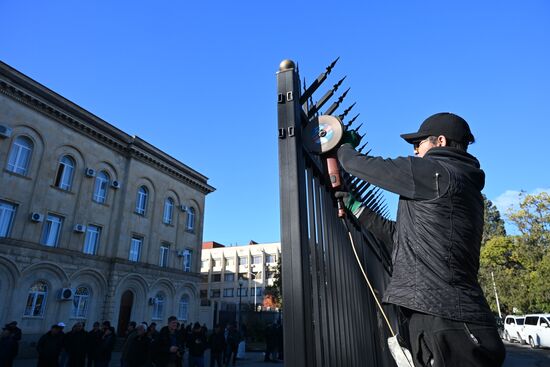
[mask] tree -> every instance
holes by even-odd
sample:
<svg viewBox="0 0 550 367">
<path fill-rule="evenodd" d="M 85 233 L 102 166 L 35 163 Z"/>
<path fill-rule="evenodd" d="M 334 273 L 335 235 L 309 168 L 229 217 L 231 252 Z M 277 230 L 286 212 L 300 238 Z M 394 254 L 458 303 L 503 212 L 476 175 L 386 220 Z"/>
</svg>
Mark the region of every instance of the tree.
<svg viewBox="0 0 550 367">
<path fill-rule="evenodd" d="M 274 281 L 273 285 L 266 286 L 264 296 L 264 300 L 263 307 L 277 308 L 282 309 L 282 268 L 281 257 L 279 257 L 277 264 L 276 270 L 274 276 Z"/>
<path fill-rule="evenodd" d="M 484 244 L 490 239 L 495 236 L 505 236 L 506 234 L 504 225 L 504 221 L 501 217 L 500 213 L 496 206 L 483 194 L 484 204 L 484 226 L 482 240 L 482 244 Z"/>
<path fill-rule="evenodd" d="M 508 217 L 511 222 L 516 225 L 524 240 L 534 245 L 539 245 L 548 248 L 550 245 L 550 195 L 546 192 L 534 195 L 526 195 L 523 191 L 520 195 L 521 203 L 518 211 L 508 213 Z"/>
</svg>

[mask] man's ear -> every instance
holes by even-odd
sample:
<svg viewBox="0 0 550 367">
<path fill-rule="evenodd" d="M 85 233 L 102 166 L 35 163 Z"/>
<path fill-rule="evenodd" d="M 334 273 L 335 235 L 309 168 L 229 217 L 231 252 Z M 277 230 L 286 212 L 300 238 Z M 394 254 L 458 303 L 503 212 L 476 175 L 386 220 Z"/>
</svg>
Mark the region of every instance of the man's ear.
<svg viewBox="0 0 550 367">
<path fill-rule="evenodd" d="M 438 147 L 442 147 L 447 146 L 447 140 L 445 136 L 441 135 L 437 137 L 437 145 Z"/>
</svg>

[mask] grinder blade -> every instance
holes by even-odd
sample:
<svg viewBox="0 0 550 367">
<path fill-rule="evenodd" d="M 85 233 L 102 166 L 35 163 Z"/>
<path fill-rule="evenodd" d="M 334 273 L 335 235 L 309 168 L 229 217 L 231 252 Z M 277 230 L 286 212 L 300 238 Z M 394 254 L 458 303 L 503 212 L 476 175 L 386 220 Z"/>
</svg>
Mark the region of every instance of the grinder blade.
<svg viewBox="0 0 550 367">
<path fill-rule="evenodd" d="M 342 138 L 344 128 L 342 123 L 338 117 L 327 115 L 321 115 L 310 121 L 303 131 L 303 142 L 309 152 L 316 154 L 321 154 L 326 153 L 337 147 Z"/>
</svg>

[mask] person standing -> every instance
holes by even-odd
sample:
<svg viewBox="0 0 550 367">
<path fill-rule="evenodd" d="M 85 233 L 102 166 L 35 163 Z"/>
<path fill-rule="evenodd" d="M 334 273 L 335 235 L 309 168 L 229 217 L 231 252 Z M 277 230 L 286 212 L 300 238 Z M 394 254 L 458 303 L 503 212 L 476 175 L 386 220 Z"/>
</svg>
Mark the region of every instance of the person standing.
<svg viewBox="0 0 550 367">
<path fill-rule="evenodd" d="M 110 321 L 104 321 L 102 325 L 102 335 L 98 345 L 96 357 L 95 362 L 95 367 L 108 367 L 111 359 L 112 353 L 116 342 L 115 329 L 111 326 Z"/>
<path fill-rule="evenodd" d="M 101 339 L 103 334 L 100 328 L 100 322 L 94 322 L 92 330 L 89 331 L 87 337 L 87 367 L 94 367 L 95 361 L 97 357 L 97 353 L 100 342 L 101 344 Z"/>
<path fill-rule="evenodd" d="M 21 340 L 22 334 L 21 330 L 17 326 L 17 321 L 13 321 L 3 326 L 0 338 L 0 367 L 12 367 L 13 361 L 17 355 L 19 350 L 19 341 Z"/>
<path fill-rule="evenodd" d="M 227 329 L 226 342 L 226 352 L 224 358 L 225 366 L 228 366 L 232 361 L 232 365 L 235 366 L 236 362 L 238 346 L 239 345 L 240 337 L 236 327 L 236 323 L 231 323 Z"/>
<path fill-rule="evenodd" d="M 136 326 L 134 337 L 132 339 L 128 340 L 126 362 L 127 367 L 143 367 L 148 365 L 149 361 L 149 357 L 150 348 L 151 344 L 150 339 L 147 335 L 145 325 L 141 324 Z"/>
<path fill-rule="evenodd" d="M 133 338 L 136 337 L 137 333 L 136 328 L 137 325 L 135 321 L 131 321 L 128 326 L 127 331 L 126 338 L 121 351 L 121 367 L 126 367 L 126 362 L 128 358 L 129 349 L 128 347 Z"/>
<path fill-rule="evenodd" d="M 63 338 L 62 327 L 55 323 L 48 332 L 41 336 L 37 344 L 38 360 L 37 367 L 59 367 L 59 359 L 63 346 Z"/>
<path fill-rule="evenodd" d="M 477 279 L 481 241 L 484 219 L 484 204 L 481 192 L 484 186 L 485 176 L 477 159 L 466 151 L 475 139 L 466 121 L 458 115 L 450 113 L 438 113 L 427 118 L 421 125 L 418 132 L 400 135 L 409 143 L 413 145 L 415 156 L 387 159 L 361 154 L 354 149 L 359 143 L 360 137 L 353 131 L 346 131 L 337 153 L 343 169 L 352 175 L 400 196 L 396 221 L 390 221 L 365 207 L 351 196 L 339 193 L 349 211 L 382 242 L 392 246 L 393 273 L 382 300 L 400 307 L 408 321 L 410 347 L 416 366 L 481 366 L 486 367 L 501 366 L 506 352 L 497 331 L 495 321 Z"/>
<path fill-rule="evenodd" d="M 189 337 L 187 344 L 189 351 L 189 367 L 204 367 L 204 353 L 208 346 L 207 340 L 202 329 L 200 324 L 198 322 L 194 324 L 191 335 Z"/>
<path fill-rule="evenodd" d="M 168 319 L 168 325 L 163 327 L 160 332 L 158 337 L 156 351 L 157 357 L 154 359 L 159 367 L 181 367 L 182 360 L 184 353 L 185 347 L 182 335 L 177 329 L 178 325 L 177 317 L 171 315 Z"/>
<path fill-rule="evenodd" d="M 69 333 L 65 334 L 65 341 L 64 346 L 66 351 L 68 355 L 68 367 L 83 367 L 85 366 L 88 338 L 87 332 L 85 331 L 82 322 L 77 322 Z"/>
<path fill-rule="evenodd" d="M 226 348 L 226 342 L 224 334 L 224 331 L 220 325 L 216 325 L 214 332 L 210 336 L 208 343 L 210 347 L 210 367 L 214 367 L 215 363 L 219 367 L 223 367 L 223 355 Z"/>
</svg>

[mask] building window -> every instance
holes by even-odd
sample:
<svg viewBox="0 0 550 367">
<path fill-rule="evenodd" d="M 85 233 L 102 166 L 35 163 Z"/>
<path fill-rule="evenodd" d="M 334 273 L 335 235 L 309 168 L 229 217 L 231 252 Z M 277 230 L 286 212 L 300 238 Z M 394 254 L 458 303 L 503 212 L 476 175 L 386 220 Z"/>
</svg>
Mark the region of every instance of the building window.
<svg viewBox="0 0 550 367">
<path fill-rule="evenodd" d="M 136 262 L 140 260 L 140 255 L 143 242 L 143 238 L 139 237 L 132 237 L 131 242 L 129 255 L 129 259 L 130 261 L 134 261 Z"/>
<path fill-rule="evenodd" d="M 89 304 L 90 296 L 90 292 L 87 287 L 81 286 L 76 289 L 73 299 L 72 317 L 74 318 L 85 319 L 86 317 Z"/>
<path fill-rule="evenodd" d="M 106 203 L 107 194 L 108 190 L 107 190 L 110 179 L 109 175 L 106 172 L 102 171 L 95 177 L 95 182 L 93 196 L 93 200 L 99 203 Z"/>
<path fill-rule="evenodd" d="M 211 298 L 220 298 L 220 289 L 212 289 L 211 292 Z"/>
<path fill-rule="evenodd" d="M 217 267 L 221 266 L 221 259 L 219 258 L 215 259 L 212 259 L 212 267 Z"/>
<path fill-rule="evenodd" d="M 200 298 L 202 299 L 207 298 L 207 290 L 200 290 Z"/>
<path fill-rule="evenodd" d="M 192 251 L 188 249 L 185 249 L 183 255 L 183 271 L 186 272 L 191 272 L 192 260 Z"/>
<path fill-rule="evenodd" d="M 83 253 L 88 254 L 95 255 L 99 246 L 100 240 L 101 231 L 101 227 L 93 225 L 88 225 L 86 230 L 86 234 L 85 239 Z"/>
<path fill-rule="evenodd" d="M 255 295 L 258 296 L 262 296 L 263 294 L 263 288 L 259 287 L 256 287 L 255 290 Z"/>
<path fill-rule="evenodd" d="M 167 245 L 162 245 L 161 244 L 160 249 L 159 266 L 163 267 L 167 267 L 168 266 L 168 262 L 169 248 Z"/>
<path fill-rule="evenodd" d="M 234 258 L 226 258 L 225 261 L 226 268 L 229 267 L 234 266 L 235 263 Z"/>
<path fill-rule="evenodd" d="M 72 185 L 73 175 L 75 164 L 74 160 L 69 156 L 63 156 L 60 161 L 55 181 L 55 186 L 63 190 L 70 190 Z"/>
<path fill-rule="evenodd" d="M 193 207 L 189 207 L 187 211 L 187 217 L 186 230 L 192 232 L 194 231 L 195 225 L 195 210 Z"/>
<path fill-rule="evenodd" d="M 220 282 L 221 280 L 221 274 L 212 274 L 211 277 L 211 282 Z"/>
<path fill-rule="evenodd" d="M 173 216 L 174 200 L 171 198 L 166 198 L 164 203 L 163 222 L 166 224 L 172 224 L 173 222 Z"/>
<path fill-rule="evenodd" d="M 248 288 L 238 288 L 237 291 L 237 296 L 242 296 L 240 297 L 247 296 L 248 292 Z"/>
<path fill-rule="evenodd" d="M 13 172 L 26 176 L 31 156 L 32 155 L 33 145 L 32 141 L 26 137 L 20 136 L 15 139 L 10 151 L 9 156 L 7 167 L 7 170 Z"/>
<path fill-rule="evenodd" d="M 63 218 L 59 216 L 51 214 L 48 214 L 44 226 L 41 241 L 42 244 L 51 247 L 57 247 L 58 245 L 61 229 L 63 221 Z"/>
<path fill-rule="evenodd" d="M 40 317 L 44 315 L 47 293 L 48 293 L 48 288 L 47 284 L 43 281 L 38 281 L 32 285 L 29 289 L 26 306 L 24 312 L 24 316 Z"/>
<path fill-rule="evenodd" d="M 266 274 L 266 279 L 273 279 L 275 275 L 275 272 L 273 271 L 267 271 Z"/>
<path fill-rule="evenodd" d="M 261 264 L 262 262 L 262 257 L 261 255 L 257 255 L 252 257 L 252 264 Z"/>
<path fill-rule="evenodd" d="M 15 215 L 16 210 L 16 206 L 7 202 L 0 201 L 0 237 L 8 237 L 10 234 L 12 225 Z"/>
<path fill-rule="evenodd" d="M 234 295 L 234 288 L 225 288 L 223 294 L 224 297 L 233 297 Z"/>
<path fill-rule="evenodd" d="M 248 263 L 248 258 L 246 257 L 239 257 L 239 265 L 247 265 Z"/>
<path fill-rule="evenodd" d="M 244 273 L 239 273 L 239 279 L 248 280 L 249 278 L 248 273 L 246 272 L 242 272 Z"/>
<path fill-rule="evenodd" d="M 148 191 L 146 187 L 142 186 L 138 189 L 137 196 L 135 212 L 141 215 L 145 215 L 147 205 L 148 195 Z"/>
<path fill-rule="evenodd" d="M 202 260 L 201 263 L 201 267 L 202 269 L 207 268 L 208 268 L 209 262 L 209 260 Z"/>
<path fill-rule="evenodd" d="M 224 276 L 224 281 L 227 282 L 233 282 L 235 278 L 235 274 L 233 273 L 225 273 Z"/>
<path fill-rule="evenodd" d="M 266 263 L 274 263 L 276 262 L 276 258 L 274 254 L 266 254 Z"/>
<path fill-rule="evenodd" d="M 163 293 L 159 291 L 155 297 L 155 301 L 153 306 L 153 310 L 152 319 L 155 320 L 162 320 L 163 318 L 164 311 L 165 297 Z"/>
<path fill-rule="evenodd" d="M 187 295 L 183 295 L 180 299 L 179 303 L 178 312 L 178 319 L 182 321 L 187 322 L 188 318 L 188 314 L 189 296 Z M 203 297 L 206 298 L 206 297 L 207 296 Z"/>
</svg>

